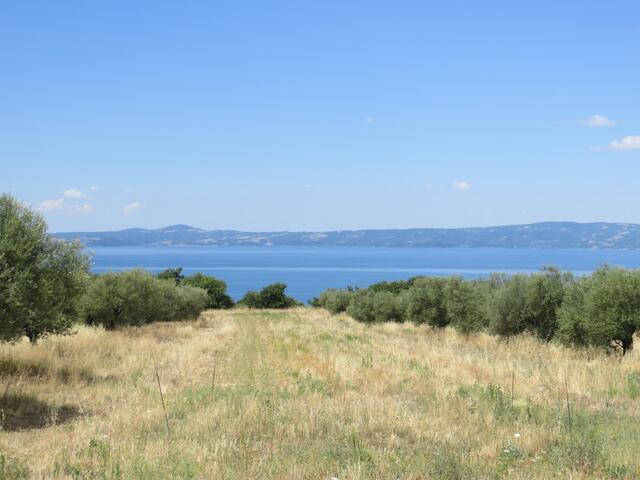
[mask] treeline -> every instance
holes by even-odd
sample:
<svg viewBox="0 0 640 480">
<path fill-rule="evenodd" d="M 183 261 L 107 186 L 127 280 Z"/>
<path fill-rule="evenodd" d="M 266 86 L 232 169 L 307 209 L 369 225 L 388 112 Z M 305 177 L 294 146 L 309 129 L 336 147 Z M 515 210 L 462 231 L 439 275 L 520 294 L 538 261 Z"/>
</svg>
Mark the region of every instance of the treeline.
<svg viewBox="0 0 640 480">
<path fill-rule="evenodd" d="M 182 274 L 182 267 L 165 269 L 156 276 L 160 279 L 173 281 L 177 285 L 184 285 L 205 289 L 208 295 L 207 309 L 220 309 L 231 308 L 236 305 L 232 299 L 226 292 L 227 285 L 224 281 L 199 273 L 187 277 Z M 285 292 L 287 285 L 279 282 L 268 285 L 259 291 L 249 291 L 238 301 L 237 306 L 252 308 L 272 309 L 287 308 L 303 305 L 291 297 L 287 296 Z"/>
<path fill-rule="evenodd" d="M 537 273 L 512 275 L 494 274 L 485 279 L 467 280 L 460 277 L 416 277 L 405 281 L 381 282 L 364 289 L 327 290 L 311 303 L 335 313 L 345 312 L 360 322 L 412 322 L 439 328 L 450 326 L 465 334 L 483 331 L 506 337 L 528 332 L 545 341 L 555 341 L 565 345 L 579 347 L 599 347 L 626 352 L 633 347 L 633 337 L 640 324 L 640 271 L 603 266 L 589 276 L 575 277 L 549 265 Z"/>
<path fill-rule="evenodd" d="M 100 325 L 110 329 L 126 326 L 137 326 L 156 321 L 171 321 L 197 318 L 204 309 L 234 307 L 234 302 L 226 292 L 227 284 L 221 280 L 198 273 L 192 276 L 183 276 L 181 268 L 168 269 L 155 276 L 144 270 L 134 270 L 93 275 L 89 273 L 90 259 L 80 244 L 63 242 L 48 235 L 46 223 L 40 214 L 6 194 L 0 196 L 0 341 L 14 341 L 26 335 L 33 343 L 44 335 L 66 333 L 76 324 Z M 287 308 L 300 303 L 285 294 L 286 284 L 276 283 L 257 291 L 248 292 L 237 304 L 249 308 Z"/>
<path fill-rule="evenodd" d="M 216 278 L 199 273 L 189 276 L 182 275 L 182 267 L 166 269 L 155 276 L 144 270 L 139 269 L 115 273 L 111 272 L 93 276 L 89 279 L 87 288 L 82 298 L 80 311 L 81 321 L 89 325 L 103 325 L 107 330 L 123 326 L 135 326 L 158 321 L 170 321 L 196 319 L 204 309 L 226 309 L 234 307 L 235 303 L 226 292 L 227 286 L 225 282 Z M 267 286 L 258 292 L 248 292 L 236 305 L 251 308 L 286 308 L 299 304 L 295 300 L 285 294 L 286 284 L 278 283 Z"/>
<path fill-rule="evenodd" d="M 416 277 L 405 281 L 381 282 L 364 289 L 327 290 L 311 303 L 335 313 L 345 312 L 360 322 L 413 322 L 439 328 L 450 326 L 465 334 L 484 331 L 507 337 L 528 332 L 545 341 L 553 341 L 572 346 L 590 346 L 627 351 L 633 347 L 633 337 L 640 324 L 640 271 L 604 266 L 591 275 L 577 278 L 554 267 L 545 267 L 539 273 L 511 275 L 494 274 L 485 279 L 467 280 L 460 277 Z M 205 308 L 232 308 L 235 304 L 226 291 L 226 282 L 198 273 L 192 276 L 183 276 L 181 268 L 168 269 L 155 276 L 141 269 L 93 276 L 89 272 L 89 258 L 80 244 L 58 241 L 47 233 L 47 226 L 41 215 L 7 195 L 0 195 L 0 341 L 13 341 L 26 336 L 33 342 L 44 335 L 67 332 L 75 324 L 101 325 L 108 329 L 154 322 L 197 318 Z M 276 283 L 259 290 L 248 292 L 236 305 L 251 308 L 286 308 L 301 304 L 285 294 L 286 284 Z"/>
</svg>

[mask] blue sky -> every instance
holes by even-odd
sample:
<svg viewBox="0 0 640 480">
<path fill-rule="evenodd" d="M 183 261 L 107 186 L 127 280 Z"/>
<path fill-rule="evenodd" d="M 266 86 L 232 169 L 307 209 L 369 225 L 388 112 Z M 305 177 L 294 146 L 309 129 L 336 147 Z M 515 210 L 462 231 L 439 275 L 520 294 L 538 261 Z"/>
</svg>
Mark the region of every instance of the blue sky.
<svg viewBox="0 0 640 480">
<path fill-rule="evenodd" d="M 0 189 L 42 210 L 53 230 L 94 230 L 185 223 L 201 227 L 257 230 L 377 228 L 490 225 L 552 220 L 640 222 L 640 61 L 640 1 L 485 1 L 292 2 L 32 1 L 0 2 Z"/>
</svg>

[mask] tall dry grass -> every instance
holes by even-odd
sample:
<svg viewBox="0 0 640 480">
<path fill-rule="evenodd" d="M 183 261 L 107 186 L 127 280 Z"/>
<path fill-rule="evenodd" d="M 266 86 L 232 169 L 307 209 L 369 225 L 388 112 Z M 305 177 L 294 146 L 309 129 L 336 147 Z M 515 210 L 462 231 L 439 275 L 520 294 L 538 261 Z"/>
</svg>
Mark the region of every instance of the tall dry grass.
<svg viewBox="0 0 640 480">
<path fill-rule="evenodd" d="M 0 434 L 5 476 L 47 478 L 476 478 L 637 478 L 640 474 L 640 425 L 636 422 L 640 404 L 640 360 L 634 352 L 621 359 L 595 351 L 573 351 L 520 336 L 508 342 L 484 334 L 464 337 L 451 330 L 439 331 L 407 324 L 362 325 L 345 316 L 331 316 L 323 311 L 300 308 L 282 312 L 237 310 L 205 313 L 198 322 L 158 324 L 112 332 L 82 327 L 74 336 L 50 338 L 33 347 L 26 343 L 0 346 L 1 389 L 5 428 Z M 157 363 L 170 429 L 166 427 L 155 371 Z"/>
</svg>

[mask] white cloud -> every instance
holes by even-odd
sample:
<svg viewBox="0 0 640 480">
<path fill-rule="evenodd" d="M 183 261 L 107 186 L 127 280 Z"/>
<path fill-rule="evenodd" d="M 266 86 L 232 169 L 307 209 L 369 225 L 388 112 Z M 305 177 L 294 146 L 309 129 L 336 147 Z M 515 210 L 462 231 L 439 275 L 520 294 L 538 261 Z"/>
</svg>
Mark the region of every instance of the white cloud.
<svg viewBox="0 0 640 480">
<path fill-rule="evenodd" d="M 620 139 L 617 139 L 613 141 L 608 145 L 607 149 L 612 150 L 640 150 L 640 134 L 635 136 L 626 136 Z"/>
<path fill-rule="evenodd" d="M 596 114 L 582 120 L 582 123 L 592 127 L 602 127 L 618 125 L 616 124 L 619 123 L 602 115 Z"/>
<path fill-rule="evenodd" d="M 90 197 L 82 192 L 78 190 L 74 189 L 68 189 L 63 192 L 63 196 L 66 198 L 83 199 L 89 199 Z"/>
<path fill-rule="evenodd" d="M 67 204 L 64 198 L 57 199 L 46 200 L 40 203 L 37 209 L 42 212 L 47 212 L 58 211 L 68 213 L 90 213 L 94 211 L 94 207 L 88 203 L 80 204 Z"/>
<path fill-rule="evenodd" d="M 140 202 L 134 202 L 132 203 L 127 205 L 123 207 L 123 212 L 126 216 L 138 210 L 145 208 L 144 204 Z"/>
<path fill-rule="evenodd" d="M 69 207 L 69 211 L 75 213 L 90 213 L 94 211 L 94 209 L 92 205 L 88 204 L 84 204 L 80 205 L 73 205 Z"/>
<path fill-rule="evenodd" d="M 471 189 L 471 184 L 466 181 L 453 181 L 451 185 L 454 189 L 462 191 Z"/>
<path fill-rule="evenodd" d="M 58 199 L 54 199 L 42 201 L 39 205 L 38 210 L 42 212 L 61 210 L 64 206 L 64 201 L 63 197 Z"/>
<path fill-rule="evenodd" d="M 369 124 L 373 123 L 377 120 L 373 117 L 369 116 L 364 119 L 364 123 Z"/>
</svg>

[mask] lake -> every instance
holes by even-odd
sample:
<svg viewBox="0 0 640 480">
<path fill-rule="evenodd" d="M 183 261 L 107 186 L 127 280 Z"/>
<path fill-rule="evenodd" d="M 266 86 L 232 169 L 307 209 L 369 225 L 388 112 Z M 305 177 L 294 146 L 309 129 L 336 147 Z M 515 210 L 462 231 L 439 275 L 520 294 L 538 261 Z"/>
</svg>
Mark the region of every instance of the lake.
<svg viewBox="0 0 640 480">
<path fill-rule="evenodd" d="M 299 300 L 306 301 L 328 288 L 342 288 L 348 286 L 365 287 L 378 281 L 406 279 L 418 275 L 459 275 L 469 278 L 478 278 L 493 272 L 532 272 L 550 263 L 577 274 L 586 274 L 604 263 L 632 268 L 640 268 L 640 250 L 552 249 L 452 248 L 382 248 L 360 247 L 206 247 L 89 247 L 93 255 L 92 272 L 115 271 L 139 267 L 155 272 L 171 267 L 182 266 L 186 275 L 199 272 L 219 278 L 227 282 L 229 295 L 238 300 L 246 291 L 259 289 L 270 283 L 283 282 L 288 285 L 288 293 Z"/>
</svg>

